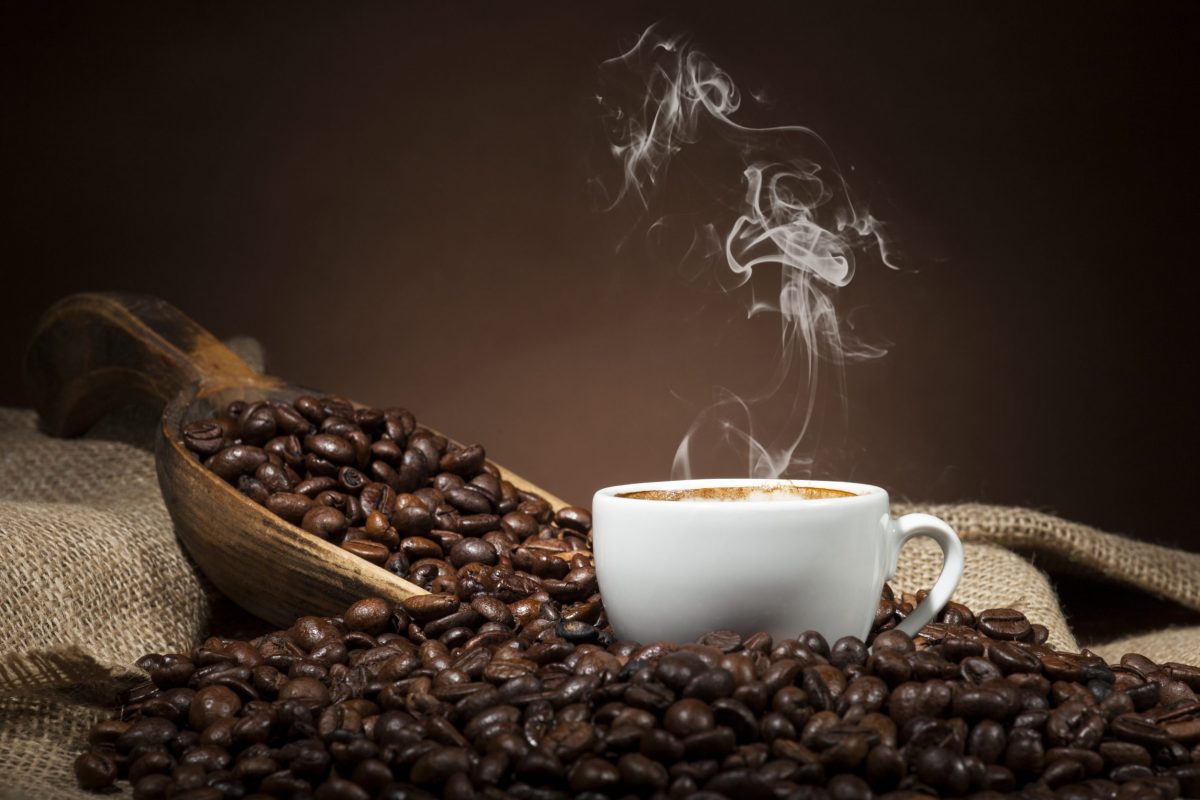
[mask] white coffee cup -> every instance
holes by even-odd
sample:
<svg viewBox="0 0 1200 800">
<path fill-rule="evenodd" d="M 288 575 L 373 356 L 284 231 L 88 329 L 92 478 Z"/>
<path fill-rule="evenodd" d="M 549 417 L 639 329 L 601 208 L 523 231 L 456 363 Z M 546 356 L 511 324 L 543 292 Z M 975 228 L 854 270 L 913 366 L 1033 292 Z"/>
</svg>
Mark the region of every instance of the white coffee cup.
<svg viewBox="0 0 1200 800">
<path fill-rule="evenodd" d="M 597 577 L 608 617 L 618 637 L 643 642 L 661 641 L 690 642 L 706 631 L 726 629 L 746 634 L 765 630 L 777 639 L 794 637 L 809 629 L 822 633 L 830 643 L 848 634 L 864 639 L 870 631 L 884 582 L 895 573 L 899 552 L 908 539 L 925 535 L 937 542 L 944 554 L 943 571 L 925 599 L 896 627 L 912 635 L 936 616 L 956 588 L 963 570 L 963 549 L 956 532 L 941 519 L 921 513 L 891 518 L 886 490 L 865 484 L 819 481 L 764 481 L 760 479 L 707 479 L 633 484 L 603 488 L 593 498 L 593 546 Z M 641 492 L 678 492 L 717 487 L 771 486 L 781 484 L 831 491 L 832 496 L 810 500 L 780 491 L 757 493 L 748 499 L 645 499 L 623 495 Z"/>
</svg>

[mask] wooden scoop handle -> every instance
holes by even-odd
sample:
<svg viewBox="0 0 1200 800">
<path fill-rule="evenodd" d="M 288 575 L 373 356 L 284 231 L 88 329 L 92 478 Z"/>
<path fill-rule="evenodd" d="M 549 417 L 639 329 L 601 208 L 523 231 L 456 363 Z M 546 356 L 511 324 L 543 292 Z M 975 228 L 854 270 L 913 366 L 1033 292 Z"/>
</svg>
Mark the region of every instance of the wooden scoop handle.
<svg viewBox="0 0 1200 800">
<path fill-rule="evenodd" d="M 34 333 L 26 354 L 24 369 L 25 388 L 31 405 L 39 410 L 44 430 L 59 437 L 81 434 L 107 413 L 140 397 L 150 396 L 165 404 L 187 387 L 200 384 L 199 395 L 238 385 L 272 388 L 279 386 L 279 380 L 259 374 L 202 327 L 167 302 L 153 297 L 129 293 L 81 293 L 64 298 L 45 313 Z"/>
</svg>

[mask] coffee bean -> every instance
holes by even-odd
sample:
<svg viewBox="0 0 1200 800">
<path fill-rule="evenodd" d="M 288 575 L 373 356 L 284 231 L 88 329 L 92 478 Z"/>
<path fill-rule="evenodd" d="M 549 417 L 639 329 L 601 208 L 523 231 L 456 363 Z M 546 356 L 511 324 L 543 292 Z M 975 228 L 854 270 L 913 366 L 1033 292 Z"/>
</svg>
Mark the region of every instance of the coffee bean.
<svg viewBox="0 0 1200 800">
<path fill-rule="evenodd" d="M 286 435 L 306 435 L 314 431 L 314 425 L 295 409 L 283 403 L 272 403 L 271 407 L 278 431 Z"/>
<path fill-rule="evenodd" d="M 301 528 L 326 540 L 334 538 L 345 532 L 349 524 L 344 513 L 336 508 L 329 507 L 324 505 L 317 505 L 305 513 L 300 524 Z"/>
<path fill-rule="evenodd" d="M 275 436 L 277 428 L 276 414 L 271 406 L 263 402 L 257 402 L 247 406 L 238 419 L 239 433 L 240 438 L 246 443 L 260 446 L 264 444 Z"/>
<path fill-rule="evenodd" d="M 1004 764 L 1016 773 L 1028 775 L 1035 775 L 1043 769 L 1044 753 L 1040 734 L 1036 731 L 1026 728 L 1016 728 L 1009 734 Z"/>
<path fill-rule="evenodd" d="M 117 778 L 118 770 L 114 760 L 108 755 L 97 752 L 84 752 L 78 756 L 74 763 L 75 776 L 82 789 L 97 790 L 105 789 L 111 786 Z"/>
<path fill-rule="evenodd" d="M 920 752 L 917 756 L 915 766 L 918 779 L 923 783 L 951 796 L 960 796 L 965 793 L 970 783 L 969 773 L 961 757 L 947 747 L 931 747 Z"/>
<path fill-rule="evenodd" d="M 461 567 L 469 563 L 480 563 L 490 565 L 495 564 L 498 559 L 498 555 L 494 547 L 489 543 L 477 538 L 464 538 L 452 547 L 449 554 L 450 561 L 457 567 Z"/>
<path fill-rule="evenodd" d="M 568 778 L 569 785 L 572 791 L 577 793 L 590 792 L 604 792 L 617 786 L 621 780 L 621 772 L 617 766 L 597 757 L 588 757 L 578 761 L 570 772 Z"/>
<path fill-rule="evenodd" d="M 892 650 L 902 653 L 913 652 L 915 648 L 911 638 L 906 634 L 900 631 L 890 630 L 876 636 L 872 644 L 873 652 Z"/>
<path fill-rule="evenodd" d="M 987 657 L 1006 674 L 1017 673 L 1035 673 L 1041 669 L 1041 661 L 1037 655 L 1015 643 L 1002 641 L 989 644 L 987 651 Z"/>
<path fill-rule="evenodd" d="M 376 635 L 386 630 L 391 617 L 392 609 L 391 605 L 380 598 L 369 598 L 355 602 L 349 607 L 343 616 L 346 629 L 352 631 L 362 631 Z"/>
<path fill-rule="evenodd" d="M 831 648 L 830 663 L 840 668 L 848 666 L 865 664 L 869 654 L 865 645 L 858 638 L 850 636 L 837 640 Z"/>
<path fill-rule="evenodd" d="M 1032 634 L 1032 628 L 1027 618 L 1019 612 L 1011 609 L 988 609 L 979 614 L 978 625 L 980 632 L 994 639 L 1009 640 L 1024 640 Z"/>
<path fill-rule="evenodd" d="M 1006 751 L 1007 745 L 1007 737 L 1004 726 L 1000 722 L 993 719 L 984 719 L 979 722 L 971 732 L 968 742 L 968 753 L 977 757 L 985 764 L 995 764 L 1001 761 Z"/>
<path fill-rule="evenodd" d="M 676 702 L 669 707 L 664 715 L 663 722 L 665 729 L 672 734 L 684 739 L 693 734 L 709 730 L 714 727 L 715 721 L 713 712 L 708 705 L 701 701 L 693 698 L 686 698 Z"/>
<path fill-rule="evenodd" d="M 197 691 L 192 700 L 189 713 L 189 721 L 192 727 L 201 730 L 217 720 L 235 716 L 243 705 L 237 694 L 224 686 L 218 685 L 211 685 Z"/>
<path fill-rule="evenodd" d="M 251 445 L 236 445 L 222 449 L 205 462 L 207 467 L 227 482 L 234 483 L 239 476 L 252 474 L 257 468 L 267 461 L 267 454 L 262 448 Z"/>
<path fill-rule="evenodd" d="M 182 432 L 185 443 L 190 449 L 202 457 L 212 456 L 229 444 L 222 426 L 214 420 L 199 420 L 188 423 L 183 427 Z"/>
<path fill-rule="evenodd" d="M 1170 737 L 1162 727 L 1144 718 L 1131 714 L 1126 714 L 1114 719 L 1108 727 L 1109 733 L 1120 740 L 1146 746 L 1161 746 L 1167 743 Z"/>
<path fill-rule="evenodd" d="M 481 492 L 462 487 L 450 489 L 444 492 L 447 502 L 464 514 L 489 514 L 493 509 L 493 502 Z"/>
<path fill-rule="evenodd" d="M 448 594 L 429 594 L 427 595 L 417 595 L 405 599 L 402 604 L 405 611 L 415 622 L 422 623 L 430 622 L 445 616 L 458 610 L 460 604 L 456 596 Z"/>
<path fill-rule="evenodd" d="M 327 687 L 318 679 L 307 677 L 295 677 L 287 681 L 279 691 L 279 699 L 284 701 L 289 700 L 295 700 L 309 707 L 320 707 L 328 704 L 331 696 Z"/>
<path fill-rule="evenodd" d="M 1094 708 L 1086 704 L 1081 700 L 1073 700 L 1061 705 L 1052 712 L 1046 724 L 1046 739 L 1052 746 L 1090 749 L 1098 745 L 1105 732 L 1105 720 Z"/>
<path fill-rule="evenodd" d="M 843 692 L 839 700 L 839 708 L 848 710 L 853 707 L 861 708 L 868 713 L 878 711 L 884 704 L 888 696 L 888 688 L 882 679 L 874 676 L 863 676 L 853 680 Z"/>
<path fill-rule="evenodd" d="M 345 541 L 340 547 L 348 552 L 372 563 L 380 566 L 384 565 L 391 555 L 387 547 L 379 543 L 365 540 Z"/>
<path fill-rule="evenodd" d="M 695 698 L 708 703 L 718 699 L 731 696 L 736 689 L 736 685 L 732 674 L 726 669 L 716 667 L 700 673 L 691 678 L 682 689 L 682 696 L 688 698 Z"/>
<path fill-rule="evenodd" d="M 592 524 L 591 514 L 587 510 L 577 506 L 567 506 L 559 510 L 555 515 L 555 522 L 559 527 L 575 530 L 585 534 L 591 530 Z"/>
<path fill-rule="evenodd" d="M 482 469 L 486 458 L 483 446 L 476 444 L 448 452 L 439 458 L 438 465 L 441 470 L 466 478 L 472 477 Z"/>
<path fill-rule="evenodd" d="M 903 653 L 898 650 L 876 649 L 869 657 L 866 666 L 868 672 L 881 678 L 890 686 L 895 687 L 909 680 L 912 673 L 911 665 Z"/>
</svg>

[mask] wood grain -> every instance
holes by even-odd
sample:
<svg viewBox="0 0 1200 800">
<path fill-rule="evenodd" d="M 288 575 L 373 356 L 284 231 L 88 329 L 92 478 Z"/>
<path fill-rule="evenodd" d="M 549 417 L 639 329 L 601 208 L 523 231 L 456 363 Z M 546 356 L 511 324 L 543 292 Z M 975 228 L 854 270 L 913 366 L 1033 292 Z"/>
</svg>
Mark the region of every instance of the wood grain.
<svg viewBox="0 0 1200 800">
<path fill-rule="evenodd" d="M 212 335 L 168 303 L 148 296 L 113 293 L 90 293 L 67 297 L 48 310 L 36 329 L 25 358 L 26 390 L 47 432 L 62 436 L 77 435 L 136 395 L 149 396 L 166 404 L 156 439 L 156 462 L 160 486 L 179 538 L 205 575 L 223 592 L 242 607 L 274 625 L 286 626 L 304 614 L 336 615 L 362 596 L 380 596 L 397 601 L 426 591 L 276 517 L 204 467 L 183 443 L 182 426 L 191 420 L 214 416 L 225 404 L 236 399 L 289 401 L 309 391 L 257 373 Z M 520 489 L 540 494 L 557 509 L 567 503 L 497 464 L 502 476 Z"/>
</svg>

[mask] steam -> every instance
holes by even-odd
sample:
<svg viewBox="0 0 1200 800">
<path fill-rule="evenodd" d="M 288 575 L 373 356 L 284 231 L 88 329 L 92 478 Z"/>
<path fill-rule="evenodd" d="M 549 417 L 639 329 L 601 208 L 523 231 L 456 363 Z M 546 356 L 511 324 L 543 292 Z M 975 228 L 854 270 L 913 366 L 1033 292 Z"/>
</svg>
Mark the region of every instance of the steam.
<svg viewBox="0 0 1200 800">
<path fill-rule="evenodd" d="M 655 196 L 664 188 L 671 162 L 705 138 L 734 157 L 742 175 L 731 172 L 727 186 L 740 179 L 744 192 L 727 217 L 696 225 L 690 256 L 710 259 L 718 270 L 717 279 L 728 292 L 749 284 L 758 271 L 768 273 L 774 298 L 757 300 L 758 285 L 748 287 L 748 316 L 777 315 L 780 351 L 772 373 L 760 391 L 746 398 L 720 387 L 712 404 L 698 414 L 674 455 L 672 478 L 692 476 L 691 447 L 700 431 L 714 427 L 721 439 L 745 451 L 749 476 L 772 479 L 809 460 L 798 452 L 813 419 L 822 361 L 826 361 L 839 384 L 845 362 L 880 357 L 886 351 L 857 340 L 839 318 L 835 297 L 854 278 L 857 252 L 875 251 L 881 263 L 892 268 L 881 224 L 868 213 L 858 211 L 829 147 L 814 131 L 802 126 L 750 127 L 732 119 L 742 105 L 741 95 L 731 77 L 682 37 L 661 37 L 652 25 L 627 52 L 601 65 L 613 86 L 637 86 L 634 94 L 599 97 L 610 134 L 611 154 L 621 165 L 622 179 L 608 208 L 633 204 L 644 218 L 655 206 Z M 783 397 L 790 407 L 784 427 L 769 437 L 754 429 L 755 408 L 775 397 Z M 661 218 L 646 228 L 650 233 L 663 223 Z"/>
</svg>

